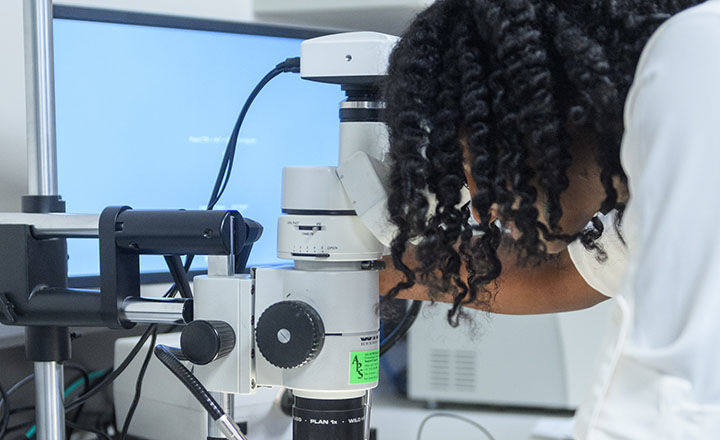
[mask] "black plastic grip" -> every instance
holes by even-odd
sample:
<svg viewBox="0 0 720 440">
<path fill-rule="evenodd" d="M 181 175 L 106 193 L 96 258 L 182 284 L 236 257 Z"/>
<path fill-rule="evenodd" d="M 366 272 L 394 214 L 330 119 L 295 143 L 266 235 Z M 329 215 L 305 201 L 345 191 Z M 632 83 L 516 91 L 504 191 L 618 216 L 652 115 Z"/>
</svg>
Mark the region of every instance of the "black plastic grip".
<svg viewBox="0 0 720 440">
<path fill-rule="evenodd" d="M 149 210 L 125 210 L 117 216 L 115 227 L 115 242 L 119 248 L 143 254 L 174 255 L 223 255 L 238 254 L 245 244 L 247 231 L 241 215 L 235 211 L 207 211 L 163 210 L 159 211 Z"/>
</svg>

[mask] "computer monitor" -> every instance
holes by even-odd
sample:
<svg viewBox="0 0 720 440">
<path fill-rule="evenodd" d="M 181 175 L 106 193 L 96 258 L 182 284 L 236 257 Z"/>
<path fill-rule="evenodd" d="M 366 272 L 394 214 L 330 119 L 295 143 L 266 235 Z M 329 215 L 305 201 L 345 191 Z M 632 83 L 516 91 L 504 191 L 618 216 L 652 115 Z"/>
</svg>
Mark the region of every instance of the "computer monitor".
<svg viewBox="0 0 720 440">
<path fill-rule="evenodd" d="M 299 56 L 301 40 L 329 33 L 325 31 L 194 19 L 63 6 L 54 7 L 55 85 L 59 192 L 67 202 L 68 213 L 98 213 L 109 205 L 128 205 L 136 209 L 204 209 L 208 201 L 232 127 L 245 100 L 256 83 L 278 63 L 289 57 Z M 297 74 L 285 73 L 270 82 L 255 100 L 240 132 L 232 178 L 216 209 L 234 209 L 265 226 L 263 236 L 252 251 L 250 265 L 281 263 L 276 254 L 277 217 L 281 214 L 281 167 L 292 165 L 336 165 L 339 132 L 338 103 L 345 97 L 338 86 L 303 81 Z M 99 263 L 97 240 L 68 240 L 70 285 L 77 286 L 98 285 Z M 167 272 L 162 257 L 141 257 L 143 280 L 159 279 L 150 275 Z M 193 270 L 206 268 L 206 258 L 197 258 Z"/>
</svg>

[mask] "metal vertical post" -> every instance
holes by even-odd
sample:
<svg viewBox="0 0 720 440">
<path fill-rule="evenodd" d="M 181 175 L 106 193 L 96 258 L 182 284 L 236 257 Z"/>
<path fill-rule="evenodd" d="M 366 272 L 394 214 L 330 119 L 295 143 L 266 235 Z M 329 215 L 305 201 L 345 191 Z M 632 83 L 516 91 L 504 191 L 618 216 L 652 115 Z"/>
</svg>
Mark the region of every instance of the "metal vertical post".
<svg viewBox="0 0 720 440">
<path fill-rule="evenodd" d="M 36 398 L 36 414 L 37 440 L 65 440 L 65 419 L 63 397 L 63 385 L 64 381 L 62 364 L 54 361 L 48 362 L 34 362 Z"/>
<path fill-rule="evenodd" d="M 229 419 L 234 421 L 234 394 L 231 393 L 215 392 L 210 393 L 217 402 L 218 402 L 225 412 Z M 207 439 L 224 439 L 225 436 L 211 416 L 208 414 L 207 418 L 208 422 L 208 426 Z"/>
<path fill-rule="evenodd" d="M 52 0 L 23 0 L 23 20 L 25 56 L 26 102 L 29 196 L 58 196 L 56 147 L 52 21 Z M 36 389 L 36 419 L 38 440 L 65 440 L 65 421 L 63 397 L 63 367 L 61 362 L 69 353 L 69 340 L 66 328 L 29 328 L 26 332 L 26 344 L 33 345 L 33 339 L 39 336 L 48 349 L 44 356 L 33 357 Z M 46 340 L 57 334 L 57 340 Z M 25 199 L 22 206 L 25 210 Z"/>
<path fill-rule="evenodd" d="M 56 150 L 53 49 L 52 28 L 52 0 L 24 0 L 24 34 L 25 56 L 26 99 L 29 195 L 50 196 L 58 194 Z"/>
</svg>

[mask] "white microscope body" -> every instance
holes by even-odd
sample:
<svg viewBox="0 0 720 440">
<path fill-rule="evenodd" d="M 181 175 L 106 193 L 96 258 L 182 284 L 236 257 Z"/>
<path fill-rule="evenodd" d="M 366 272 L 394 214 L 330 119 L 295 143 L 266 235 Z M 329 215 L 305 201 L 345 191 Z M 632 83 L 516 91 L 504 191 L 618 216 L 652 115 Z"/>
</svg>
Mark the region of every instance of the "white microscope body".
<svg viewBox="0 0 720 440">
<path fill-rule="evenodd" d="M 398 38 L 371 32 L 357 32 L 316 38 L 302 42 L 301 75 L 306 79 L 342 85 L 348 97 L 340 107 L 341 130 L 338 167 L 288 167 L 283 170 L 282 214 L 278 229 L 278 257 L 294 260 L 294 266 L 253 268 L 250 275 L 233 274 L 233 263 L 225 257 L 211 257 L 207 276 L 194 278 L 196 320 L 226 321 L 235 331 L 236 345 L 227 356 L 195 369 L 195 374 L 208 390 L 221 393 L 252 394 L 259 387 L 283 387 L 291 389 L 295 395 L 293 437 L 297 439 L 364 439 L 367 431 L 367 393 L 377 385 L 379 369 L 378 266 L 376 261 L 382 257 L 392 233 L 385 219 L 385 191 L 382 184 L 383 164 L 388 147 L 388 132 L 381 118 L 384 105 L 379 99 L 377 81 L 386 74 L 389 55 Z"/>
</svg>

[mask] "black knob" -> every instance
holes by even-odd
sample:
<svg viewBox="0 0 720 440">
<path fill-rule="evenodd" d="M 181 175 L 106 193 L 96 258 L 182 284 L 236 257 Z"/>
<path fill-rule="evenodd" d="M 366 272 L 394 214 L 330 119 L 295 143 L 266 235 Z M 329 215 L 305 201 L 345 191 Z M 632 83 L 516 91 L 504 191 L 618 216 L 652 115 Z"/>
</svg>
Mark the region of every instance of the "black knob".
<svg viewBox="0 0 720 440">
<path fill-rule="evenodd" d="M 194 364 L 200 365 L 204 365 L 221 358 L 225 356 L 231 352 L 235 345 L 236 339 L 235 333 L 231 326 L 227 323 L 222 321 L 209 321 L 197 320 L 189 323 L 183 330 L 181 336 L 181 348 L 183 353 L 188 360 Z"/>
<path fill-rule="evenodd" d="M 299 301 L 283 301 L 274 304 L 266 309 L 260 317 L 256 327 L 256 341 L 258 349 L 268 362 L 280 368 L 294 368 L 304 365 L 316 356 L 322 348 L 324 341 L 324 327 L 321 317 L 313 307 L 306 303 Z"/>
</svg>

